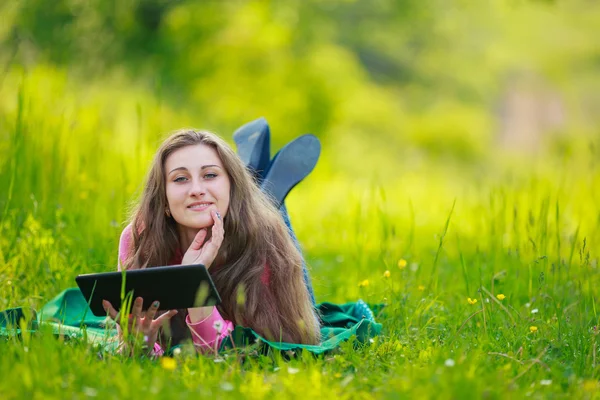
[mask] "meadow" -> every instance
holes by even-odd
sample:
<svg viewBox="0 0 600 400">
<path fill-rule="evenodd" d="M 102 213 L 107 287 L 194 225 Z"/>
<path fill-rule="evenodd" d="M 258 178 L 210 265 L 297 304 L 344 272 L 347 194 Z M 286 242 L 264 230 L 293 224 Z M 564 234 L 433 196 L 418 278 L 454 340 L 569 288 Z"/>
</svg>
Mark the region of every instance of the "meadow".
<svg viewBox="0 0 600 400">
<path fill-rule="evenodd" d="M 213 130 L 231 143 L 235 127 L 264 115 L 272 125 L 272 154 L 293 137 L 311 131 L 322 140 L 322 155 L 314 172 L 292 191 L 285 203 L 311 271 L 317 302 L 345 303 L 360 299 L 385 306 L 375 317 L 384 329 L 368 343 L 348 340 L 336 351 L 319 357 L 300 353 L 288 360 L 279 354 L 241 356 L 235 352 L 203 356 L 184 353 L 154 361 L 103 354 L 85 341 L 60 338 L 46 331 L 0 340 L 0 399 L 129 398 L 335 398 L 449 398 L 600 398 L 599 306 L 600 188 L 599 94 L 597 35 L 600 7 L 588 1 L 432 2 L 435 6 L 412 0 L 393 2 L 269 2 L 57 1 L 28 0 L 0 5 L 0 105 L 0 310 L 23 306 L 37 310 L 64 289 L 74 287 L 77 274 L 116 270 L 118 239 L 142 186 L 149 163 L 162 138 L 175 129 L 193 127 Z M 515 92 L 520 95 L 557 93 L 566 119 L 550 128 L 534 147 L 507 146 L 500 136 L 500 99 Z"/>
<path fill-rule="evenodd" d="M 359 173 L 338 168 L 335 162 L 340 143 L 325 143 L 318 169 L 290 194 L 287 207 L 309 263 L 318 301 L 345 302 L 359 299 L 386 305 L 377 320 L 383 324 L 383 333 L 365 345 L 350 340 L 335 353 L 316 358 L 305 354 L 286 362 L 276 355 L 247 358 L 243 363 L 235 356 L 180 356 L 173 363 L 116 357 L 98 358 L 96 348 L 81 342 L 66 341 L 43 333 L 0 342 L 1 398 L 165 397 L 180 398 L 204 395 L 222 398 L 245 396 L 253 398 L 335 396 L 340 398 L 401 397 L 469 398 L 598 396 L 598 264 L 597 253 L 600 222 L 598 210 L 598 150 L 593 140 L 575 140 L 535 158 L 493 155 L 483 163 L 466 167 L 441 160 L 424 162 L 416 156 L 376 160 L 377 154 L 364 153 Z M 43 70 L 14 80 L 14 97 L 5 97 L 3 127 L 9 134 L 2 142 L 1 184 L 3 199 L 0 245 L 0 309 L 18 306 L 38 308 L 65 288 L 73 286 L 78 273 L 115 270 L 117 242 L 129 208 L 139 192 L 149 160 L 167 126 L 176 126 L 187 117 L 134 91 L 115 98 L 106 86 L 78 97 L 83 89 Z M 230 141 L 232 132 L 219 132 Z M 39 90 L 42 84 L 56 86 Z"/>
</svg>

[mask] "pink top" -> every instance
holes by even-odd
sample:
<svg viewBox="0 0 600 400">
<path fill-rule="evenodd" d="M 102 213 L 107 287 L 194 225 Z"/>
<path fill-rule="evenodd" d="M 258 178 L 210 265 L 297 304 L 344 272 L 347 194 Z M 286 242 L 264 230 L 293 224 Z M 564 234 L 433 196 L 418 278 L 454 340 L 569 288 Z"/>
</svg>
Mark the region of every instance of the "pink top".
<svg viewBox="0 0 600 400">
<path fill-rule="evenodd" d="M 186 323 L 191 332 L 193 342 L 197 350 L 201 352 L 216 351 L 219 347 L 223 339 L 228 336 L 233 329 L 233 325 L 231 321 L 224 320 L 217 309 L 213 305 L 211 314 L 203 320 L 195 323 L 191 323 L 189 315 L 186 318 Z M 131 225 L 127 225 L 121 235 L 119 245 L 119 261 L 118 270 L 120 271 L 121 267 L 124 263 L 131 247 L 133 238 L 131 230 Z M 154 354 L 161 356 L 164 352 L 157 342 L 154 347 Z M 268 269 L 265 270 L 262 281 L 267 285 L 269 276 Z M 181 255 L 175 264 L 181 263 Z"/>
</svg>

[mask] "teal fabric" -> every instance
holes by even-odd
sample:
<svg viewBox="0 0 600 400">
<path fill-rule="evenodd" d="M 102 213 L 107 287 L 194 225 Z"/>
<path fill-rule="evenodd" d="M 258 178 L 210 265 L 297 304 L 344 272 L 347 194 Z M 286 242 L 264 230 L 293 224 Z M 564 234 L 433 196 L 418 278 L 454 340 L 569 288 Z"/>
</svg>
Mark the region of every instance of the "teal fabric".
<svg viewBox="0 0 600 400">
<path fill-rule="evenodd" d="M 60 335 L 69 338 L 86 339 L 91 342 L 104 345 L 108 350 L 116 348 L 116 340 L 117 332 L 115 323 L 110 318 L 94 316 L 89 308 L 85 299 L 78 288 L 71 288 L 62 292 L 43 306 L 39 312 L 31 309 L 21 308 L 16 308 L 0 311 L 0 337 L 10 337 L 21 334 L 23 328 L 30 332 L 34 332 L 43 327 L 49 329 L 56 335 Z M 24 322 L 28 325 L 23 326 Z"/>
<path fill-rule="evenodd" d="M 54 334 L 75 338 L 81 338 L 104 345 L 108 351 L 115 348 L 117 332 L 115 324 L 110 318 L 94 316 L 78 288 L 71 288 L 64 291 L 43 306 L 39 312 L 24 308 L 15 308 L 0 312 L 0 337 L 10 337 L 21 334 L 21 328 L 33 332 L 44 326 L 50 327 Z M 382 325 L 375 321 L 372 308 L 361 300 L 345 304 L 322 303 L 317 306 L 322 322 L 321 333 L 323 341 L 318 345 L 308 345 L 269 341 L 263 338 L 252 329 L 239 326 L 234 329 L 230 338 L 223 341 L 221 350 L 258 343 L 268 348 L 283 351 L 298 351 L 303 349 L 315 354 L 322 354 L 338 347 L 340 343 L 354 336 L 362 343 L 381 332 Z M 378 311 L 380 307 L 375 305 L 374 309 Z"/>
</svg>

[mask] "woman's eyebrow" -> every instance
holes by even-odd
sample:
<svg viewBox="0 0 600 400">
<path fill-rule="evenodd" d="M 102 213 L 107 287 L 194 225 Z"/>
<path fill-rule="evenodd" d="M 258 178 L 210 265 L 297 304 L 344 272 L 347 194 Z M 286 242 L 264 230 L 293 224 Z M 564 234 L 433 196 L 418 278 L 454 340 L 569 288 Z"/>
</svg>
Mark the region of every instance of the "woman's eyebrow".
<svg viewBox="0 0 600 400">
<path fill-rule="evenodd" d="M 182 170 L 187 170 L 187 168 L 185 167 L 179 167 L 175 168 L 168 173 L 169 174 L 170 174 L 175 171 Z"/>
<path fill-rule="evenodd" d="M 222 167 L 218 165 L 214 164 L 210 164 L 208 165 L 203 165 L 201 168 L 202 170 L 208 168 L 212 167 L 216 167 L 222 169 Z M 187 168 L 182 166 L 183 167 L 179 167 L 175 168 L 168 173 L 169 174 L 170 174 L 175 171 L 181 170 L 185 170 L 185 171 L 189 170 Z"/>
<path fill-rule="evenodd" d="M 215 164 L 212 164 L 208 165 L 204 165 L 200 168 L 202 169 L 211 168 L 209 167 L 214 167 L 221 168 L 221 166 Z"/>
</svg>

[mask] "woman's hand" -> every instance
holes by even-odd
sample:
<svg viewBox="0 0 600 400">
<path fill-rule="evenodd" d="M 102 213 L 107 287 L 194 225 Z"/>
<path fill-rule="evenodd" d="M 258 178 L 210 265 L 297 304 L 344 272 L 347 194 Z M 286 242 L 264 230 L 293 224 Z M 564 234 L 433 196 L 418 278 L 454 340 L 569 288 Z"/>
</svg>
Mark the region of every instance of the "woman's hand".
<svg viewBox="0 0 600 400">
<path fill-rule="evenodd" d="M 223 222 L 219 213 L 215 210 L 211 210 L 211 215 L 213 219 L 214 223 L 211 229 L 211 237 L 205 244 L 204 242 L 207 236 L 207 229 L 205 228 L 201 229 L 196 235 L 190 246 L 184 255 L 181 264 L 182 265 L 202 264 L 208 269 L 214 260 L 223 241 L 224 233 Z"/>
<path fill-rule="evenodd" d="M 152 351 L 156 342 L 159 328 L 167 321 L 177 313 L 177 310 L 171 310 L 155 318 L 159 305 L 158 301 L 153 302 L 146 312 L 142 312 L 143 300 L 141 297 L 137 297 L 134 302 L 131 313 L 126 321 L 128 336 L 134 338 L 141 336 L 143 341 L 142 348 L 146 348 L 150 351 Z M 125 349 L 129 349 L 125 340 L 123 336 L 123 332 L 125 328 L 122 324 L 122 320 L 119 315 L 110 302 L 103 300 L 102 304 L 104 308 L 108 313 L 109 317 L 115 321 L 120 329 L 118 329 L 119 335 L 119 341 L 124 345 Z"/>
</svg>

